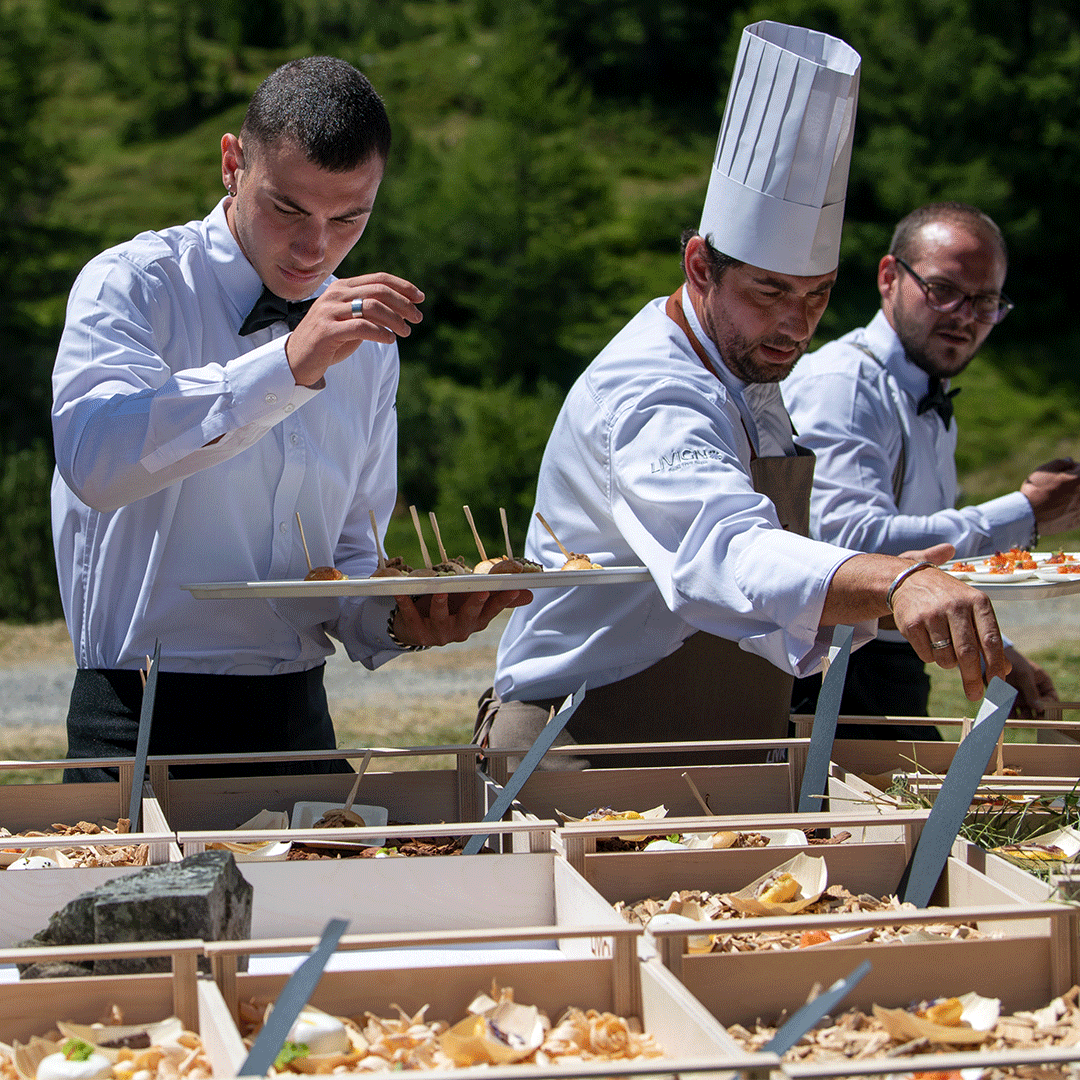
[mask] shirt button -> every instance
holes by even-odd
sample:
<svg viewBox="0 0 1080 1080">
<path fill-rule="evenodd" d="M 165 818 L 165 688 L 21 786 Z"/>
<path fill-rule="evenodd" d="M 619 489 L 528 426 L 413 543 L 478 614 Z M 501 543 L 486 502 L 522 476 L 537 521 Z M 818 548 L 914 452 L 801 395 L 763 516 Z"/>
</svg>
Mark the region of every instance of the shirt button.
<svg viewBox="0 0 1080 1080">
<path fill-rule="evenodd" d="M 293 446 L 298 445 L 300 441 L 299 436 L 293 433 L 290 437 L 290 441 Z"/>
<path fill-rule="evenodd" d="M 277 402 L 277 395 L 272 393 L 267 393 L 264 399 L 266 403 L 271 405 Z"/>
<path fill-rule="evenodd" d="M 279 531 L 284 534 L 288 528 L 287 522 L 281 522 L 279 525 Z"/>
<path fill-rule="evenodd" d="M 290 413 L 294 410 L 295 406 L 291 403 L 284 406 L 284 413 Z"/>
</svg>

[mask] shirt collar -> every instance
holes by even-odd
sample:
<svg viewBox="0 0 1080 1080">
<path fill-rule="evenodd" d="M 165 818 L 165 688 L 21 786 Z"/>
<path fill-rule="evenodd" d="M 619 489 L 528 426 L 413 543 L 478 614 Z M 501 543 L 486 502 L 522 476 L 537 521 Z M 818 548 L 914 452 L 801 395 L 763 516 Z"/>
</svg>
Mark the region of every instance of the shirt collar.
<svg viewBox="0 0 1080 1080">
<path fill-rule="evenodd" d="M 883 311 L 879 310 L 871 322 L 863 330 L 864 343 L 893 376 L 901 387 L 917 402 L 927 393 L 929 385 L 929 375 L 908 359 L 905 351 L 895 331 L 889 323 Z M 943 388 L 948 389 L 950 380 L 942 379 Z"/>
<path fill-rule="evenodd" d="M 258 274 L 243 252 L 229 228 L 225 212 L 224 197 L 204 220 L 206 243 L 204 250 L 223 294 L 227 298 L 235 316 L 235 328 L 238 329 L 261 293 L 263 284 Z"/>
</svg>

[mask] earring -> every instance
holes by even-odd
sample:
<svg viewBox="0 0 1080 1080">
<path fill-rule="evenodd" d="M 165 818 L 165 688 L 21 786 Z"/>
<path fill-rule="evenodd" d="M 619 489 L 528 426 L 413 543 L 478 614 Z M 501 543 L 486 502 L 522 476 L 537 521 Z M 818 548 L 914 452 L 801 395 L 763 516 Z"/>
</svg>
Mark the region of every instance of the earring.
<svg viewBox="0 0 1080 1080">
<path fill-rule="evenodd" d="M 228 186 L 227 191 L 230 196 L 235 197 L 236 193 L 236 190 L 234 186 Z"/>
</svg>

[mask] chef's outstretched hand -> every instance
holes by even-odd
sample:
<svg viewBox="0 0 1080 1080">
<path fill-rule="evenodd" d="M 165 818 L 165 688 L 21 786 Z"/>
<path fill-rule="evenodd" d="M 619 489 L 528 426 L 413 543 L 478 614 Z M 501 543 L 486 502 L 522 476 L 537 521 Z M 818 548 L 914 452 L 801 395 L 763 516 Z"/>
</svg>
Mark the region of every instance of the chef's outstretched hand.
<svg viewBox="0 0 1080 1080">
<path fill-rule="evenodd" d="M 496 615 L 506 609 L 526 605 L 532 601 L 534 595 L 528 590 L 494 590 L 490 592 L 441 593 L 413 598 L 404 595 L 395 597 L 397 608 L 393 621 L 394 635 L 407 645 L 440 646 L 456 641 L 465 641 L 473 634 L 485 629 Z"/>
<path fill-rule="evenodd" d="M 933 662 L 946 669 L 958 668 L 967 698 L 973 702 L 980 699 L 990 678 L 995 676 L 1005 679 L 1011 670 L 992 604 L 986 594 L 931 566 L 906 577 L 893 595 L 893 615 L 898 628 L 924 662 Z"/>
</svg>

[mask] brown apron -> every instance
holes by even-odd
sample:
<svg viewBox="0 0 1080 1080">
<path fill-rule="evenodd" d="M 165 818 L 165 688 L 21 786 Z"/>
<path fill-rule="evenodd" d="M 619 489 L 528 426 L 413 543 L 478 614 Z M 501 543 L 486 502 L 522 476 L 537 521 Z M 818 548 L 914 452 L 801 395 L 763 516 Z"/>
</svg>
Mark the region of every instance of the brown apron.
<svg viewBox="0 0 1080 1080">
<path fill-rule="evenodd" d="M 642 671 L 612 684 L 589 689 L 568 726 L 569 742 L 589 743 L 680 741 L 752 738 L 786 738 L 793 677 L 759 656 L 740 649 L 737 643 L 698 630 L 679 649 Z M 806 537 L 809 531 L 809 507 L 814 457 L 800 448 L 797 457 L 761 457 L 752 452 L 751 475 L 754 489 L 772 500 L 783 528 Z M 490 746 L 529 746 L 547 718 L 549 702 L 502 702 L 490 730 Z M 681 289 L 667 299 L 666 313 L 684 332 L 704 365 L 716 374 L 707 354 L 695 337 L 681 308 Z M 591 764 L 612 767 L 644 766 L 651 763 L 640 755 L 603 755 Z M 707 759 L 701 755 L 665 755 L 662 764 L 702 763 Z M 585 758 L 552 758 L 550 768 L 582 768 Z M 746 755 L 727 755 L 707 760 L 750 760 Z"/>
</svg>

